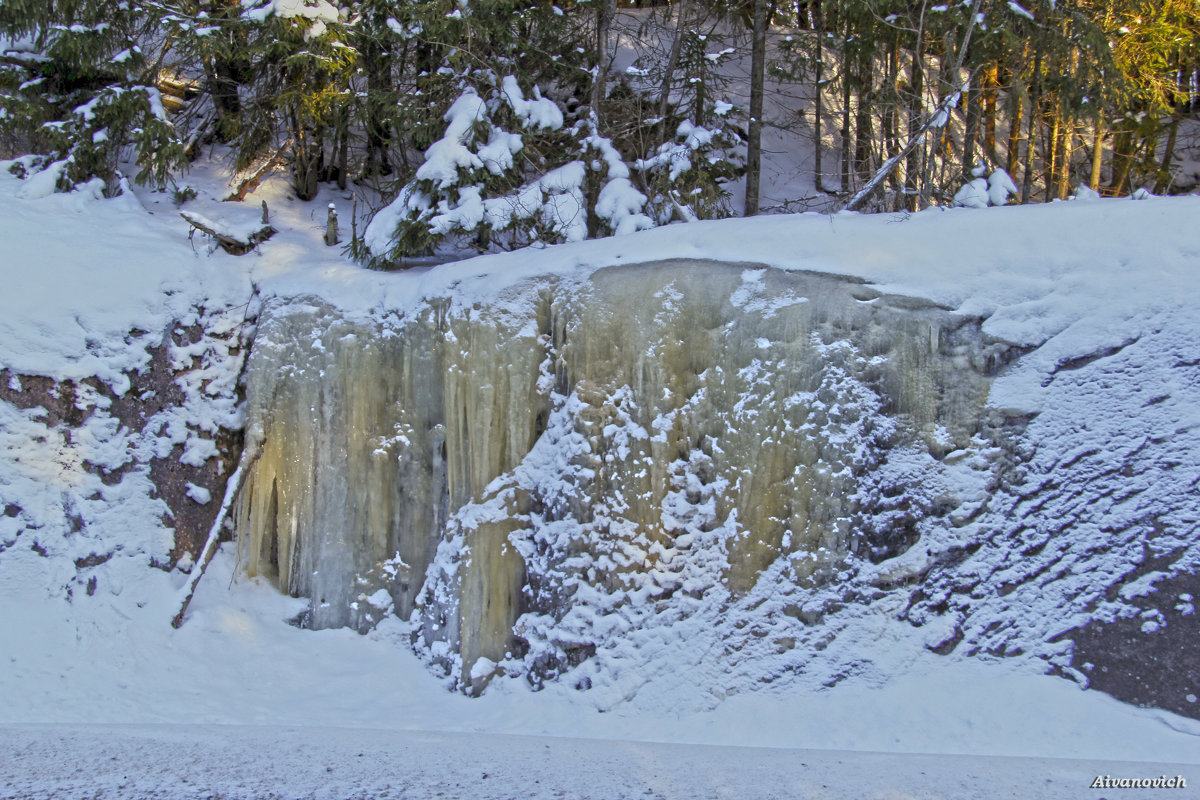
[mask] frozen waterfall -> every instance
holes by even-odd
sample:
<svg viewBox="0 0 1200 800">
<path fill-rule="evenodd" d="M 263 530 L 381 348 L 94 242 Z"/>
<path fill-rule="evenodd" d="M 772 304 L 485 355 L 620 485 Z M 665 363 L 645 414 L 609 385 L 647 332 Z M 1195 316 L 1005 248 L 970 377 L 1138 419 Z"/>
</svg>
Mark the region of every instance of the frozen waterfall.
<svg viewBox="0 0 1200 800">
<path fill-rule="evenodd" d="M 729 263 L 670 261 L 600 269 L 584 281 L 553 277 L 526 282 L 488 302 L 464 306 L 451 297 L 427 302 L 417 314 L 353 320 L 315 299 L 266 309 L 248 366 L 249 421 L 265 431 L 264 449 L 237 501 L 236 520 L 241 566 L 248 574 L 272 577 L 285 592 L 311 598 L 307 626 L 370 628 L 389 612 L 413 620 L 414 646 L 469 691 L 478 691 L 497 674 L 522 674 L 535 684 L 570 670 L 581 686 L 619 654 L 619 643 L 694 619 L 725 627 L 722 648 L 782 653 L 797 646 L 797 631 L 829 610 L 821 590 L 848 580 L 847 564 L 870 564 L 874 588 L 910 579 L 929 564 L 905 553 L 934 527 L 943 537 L 972 520 L 1004 460 L 996 414 L 985 407 L 991 376 L 1013 350 L 981 335 L 979 321 L 913 298 L 886 296 L 852 279 Z"/>
</svg>

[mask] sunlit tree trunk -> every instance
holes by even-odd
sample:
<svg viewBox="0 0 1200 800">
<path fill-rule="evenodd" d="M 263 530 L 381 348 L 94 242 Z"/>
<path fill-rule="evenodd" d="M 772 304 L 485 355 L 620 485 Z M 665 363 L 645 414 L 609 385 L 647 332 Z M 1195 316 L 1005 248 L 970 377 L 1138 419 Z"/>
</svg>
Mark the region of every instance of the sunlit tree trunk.
<svg viewBox="0 0 1200 800">
<path fill-rule="evenodd" d="M 1178 130 L 1181 120 L 1181 116 L 1177 111 L 1172 117 L 1168 127 L 1168 136 L 1159 169 L 1155 189 L 1155 194 L 1164 194 L 1169 190 L 1172 180 L 1170 168 L 1176 146 Z"/>
<path fill-rule="evenodd" d="M 1029 203 L 1032 197 L 1033 179 L 1036 155 L 1036 138 L 1038 119 L 1041 112 L 1041 91 L 1042 81 L 1041 74 L 1043 59 L 1043 47 L 1041 35 L 1039 36 L 1036 45 L 1032 88 L 1030 96 L 1030 106 L 1028 114 L 1028 131 L 1025 152 L 1025 166 L 1022 186 L 1021 203 Z"/>
<path fill-rule="evenodd" d="M 1099 191 L 1101 182 L 1103 161 L 1104 122 L 1102 117 L 1097 117 L 1094 123 L 1093 134 L 1093 143 L 1091 169 L 1088 186 L 1094 191 Z"/>
</svg>

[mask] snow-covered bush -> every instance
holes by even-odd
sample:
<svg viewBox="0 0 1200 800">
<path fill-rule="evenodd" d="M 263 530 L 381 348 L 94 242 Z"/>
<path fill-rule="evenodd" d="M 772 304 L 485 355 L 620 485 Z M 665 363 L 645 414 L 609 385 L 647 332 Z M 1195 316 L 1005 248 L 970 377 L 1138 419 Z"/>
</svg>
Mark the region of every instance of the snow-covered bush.
<svg viewBox="0 0 1200 800">
<path fill-rule="evenodd" d="M 959 189 L 952 200 L 955 206 L 974 208 L 986 208 L 990 206 L 1002 206 L 1007 204 L 1010 197 L 1018 194 L 1018 189 L 1006 171 L 997 167 L 985 180 L 983 176 L 985 167 L 975 167 L 974 178 Z"/>
<path fill-rule="evenodd" d="M 718 69 L 735 51 L 731 48 L 718 49 L 720 41 L 692 30 L 681 31 L 680 68 L 683 85 L 676 93 L 675 114 L 668 114 L 663 135 L 668 138 L 635 163 L 636 169 L 643 174 L 651 199 L 651 214 L 660 225 L 676 220 L 690 221 L 731 216 L 726 185 L 742 175 L 744 139 L 733 123 L 735 108 L 729 101 L 718 99 L 724 83 Z"/>
<path fill-rule="evenodd" d="M 685 120 L 677 126 L 675 139 L 659 146 L 654 154 L 635 163 L 636 169 L 643 173 L 651 191 L 653 214 L 658 224 L 665 224 L 677 218 L 686 221 L 729 217 L 731 213 L 727 200 L 730 194 L 725 186 L 741 174 L 741 158 L 737 148 L 742 144 L 740 136 L 726 124 L 704 127 Z M 717 114 L 725 114 L 729 109 L 728 104 L 717 104 Z"/>
</svg>

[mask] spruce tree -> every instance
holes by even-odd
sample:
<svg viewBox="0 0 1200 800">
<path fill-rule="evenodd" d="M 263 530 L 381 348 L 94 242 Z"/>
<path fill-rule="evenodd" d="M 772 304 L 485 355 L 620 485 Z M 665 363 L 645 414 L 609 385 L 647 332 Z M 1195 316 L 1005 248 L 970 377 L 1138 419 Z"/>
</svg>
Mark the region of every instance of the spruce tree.
<svg viewBox="0 0 1200 800">
<path fill-rule="evenodd" d="M 413 37 L 413 91 L 400 99 L 401 113 L 412 143 L 423 151 L 422 162 L 401 186 L 394 201 L 373 218 L 358 253 L 376 262 L 429 253 L 444 245 L 478 250 L 509 249 L 537 242 L 573 241 L 588 237 L 595 230 L 595 196 L 605 182 L 588 176 L 606 168 L 604 158 L 583 159 L 595 126 L 584 122 L 590 85 L 588 58 L 594 53 L 579 17 L 551 4 L 529 5 L 511 0 L 432 0 L 408 5 L 406 27 L 420 31 Z"/>
<path fill-rule="evenodd" d="M 17 168 L 29 172 L 52 170 L 61 191 L 96 177 L 104 182 L 104 193 L 110 196 L 121 193 L 119 162 L 124 148 L 130 145 L 139 168 L 136 180 L 163 186 L 184 159 L 184 148 L 166 114 L 155 81 L 156 65 L 148 61 L 146 52 L 158 31 L 158 19 L 121 0 L 6 0 L 0 4 L 0 37 L 9 40 L 0 59 L 0 128 L 18 150 L 31 154 Z"/>
<path fill-rule="evenodd" d="M 326 0 L 297 0 L 293 2 L 253 0 L 242 14 L 242 24 L 248 24 L 249 102 L 238 141 L 238 166 L 244 166 L 265 152 L 285 151 L 290 168 L 293 188 L 299 198 L 307 201 L 316 196 L 319 181 L 333 177 L 336 169 L 344 169 L 345 142 L 349 135 L 351 96 L 349 84 L 360 55 L 349 42 L 348 11 Z"/>
<path fill-rule="evenodd" d="M 718 37 L 700 33 L 692 29 L 676 30 L 682 41 L 678 49 L 677 70 L 682 80 L 680 90 L 676 93 L 675 112 L 663 120 L 664 127 L 675 134 L 634 165 L 643 176 L 650 198 L 651 213 L 657 223 L 723 218 L 731 215 L 728 185 L 744 173 L 742 153 L 746 143 L 736 125 L 737 109 L 722 93 L 724 85 L 720 69 L 736 52 Z"/>
</svg>

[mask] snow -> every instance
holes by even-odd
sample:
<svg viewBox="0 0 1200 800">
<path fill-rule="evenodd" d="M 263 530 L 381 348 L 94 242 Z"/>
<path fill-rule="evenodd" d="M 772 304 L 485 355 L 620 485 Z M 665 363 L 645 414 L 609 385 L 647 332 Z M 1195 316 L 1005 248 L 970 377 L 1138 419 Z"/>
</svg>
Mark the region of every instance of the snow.
<svg viewBox="0 0 1200 800">
<path fill-rule="evenodd" d="M 281 18 L 300 18 L 313 21 L 315 26 L 320 26 L 323 32 L 325 23 L 336 23 L 339 19 L 338 9 L 326 0 L 269 0 L 263 5 L 254 7 L 259 0 L 243 0 L 244 16 L 248 19 L 260 23 L 273 14 Z"/>
<path fill-rule="evenodd" d="M 516 115 L 526 127 L 551 130 L 557 130 L 562 128 L 564 121 L 562 112 L 554 101 L 541 97 L 540 92 L 535 85 L 533 100 L 525 98 L 515 76 L 509 75 L 502 79 L 501 92 Z"/>
<path fill-rule="evenodd" d="M 1007 4 L 1009 9 L 1015 14 L 1031 21 L 1036 21 L 1034 15 L 1014 0 L 1010 0 Z"/>
<path fill-rule="evenodd" d="M 205 488 L 187 481 L 186 486 L 186 493 L 188 497 L 198 504 L 203 505 L 211 501 L 211 491 Z"/>
<path fill-rule="evenodd" d="M 1163 765 L 1160 770 L 1129 762 L 991 758 L 708 746 L 536 736 L 501 736 L 472 733 L 328 728 L 235 728 L 207 725 L 181 729 L 169 726 L 101 726 L 91 729 L 51 726 L 10 728 L 5 731 L 28 763 L 0 758 L 0 780 L 13 794 L 0 790 L 2 798 L 101 796 L 175 798 L 214 796 L 234 798 L 299 797 L 327 800 L 446 796 L 498 800 L 574 797 L 592 800 L 652 796 L 666 800 L 717 797 L 730 800 L 788 797 L 800 800 L 836 798 L 949 800 L 962 797 L 1080 798 L 1097 796 L 1086 789 L 1099 777 L 1190 780 L 1187 766 Z M 158 764 L 153 774 L 131 772 L 124 764 Z M 47 764 L 38 778 L 21 768 L 27 763 Z M 185 765 L 170 755 L 187 752 Z M 55 759 L 63 749 L 72 753 L 69 759 Z M 957 776 L 948 790 L 945 776 Z"/>
<path fill-rule="evenodd" d="M 469 88 L 453 102 L 444 117 L 447 127 L 443 138 L 433 143 L 425 152 L 426 160 L 416 172 L 415 179 L 435 181 L 442 189 L 457 182 L 459 169 L 479 169 L 485 165 L 467 146 L 474 138 L 474 125 L 487 117 L 486 105 L 474 90 Z"/>
<path fill-rule="evenodd" d="M 187 225 L 176 217 L 177 225 L 147 225 L 147 214 L 134 195 L 128 193 L 111 201 L 100 201 L 94 188 L 57 195 L 42 183 L 53 180 L 54 166 L 20 183 L 7 175 L 10 162 L 0 162 L 5 187 L 0 195 L 0 235 L 5 243 L 4 260 L 6 291 L 0 295 L 0 363 L 15 373 L 45 375 L 60 380 L 82 380 L 95 375 L 121 395 L 130 381 L 125 373 L 143 368 L 150 358 L 143 348 L 125 342 L 132 329 L 144 331 L 138 338 L 159 338 L 172 321 L 194 318 L 196 307 L 244 304 L 249 282 L 243 270 L 226 263 L 205 263 L 203 285 L 196 280 L 197 258 L 187 248 Z"/>
<path fill-rule="evenodd" d="M 85 464 L 119 468 L 142 448 L 191 443 L 195 460 L 207 454 L 189 430 L 238 423 L 230 395 L 239 362 L 209 348 L 200 354 L 176 343 L 176 358 L 203 362 L 183 406 L 144 440 L 118 425 L 99 393 L 79 399 L 97 411 L 69 442 L 39 412 L 0 402 L 0 488 L 22 510 L 21 525 L 42 525 L 37 552 L 0 516 L 0 767 L 0 796 L 196 796 L 195 782 L 226 796 L 384 796 L 404 788 L 487 796 L 635 797 L 648 788 L 663 796 L 1092 797 L 1095 776 L 1200 778 L 1200 724 L 1165 712 L 1137 709 L 1038 671 L 1032 661 L 942 658 L 924 648 L 950 631 L 900 624 L 885 608 L 830 646 L 877 653 L 872 674 L 847 676 L 833 690 L 787 682 L 714 698 L 711 711 L 674 703 L 706 680 L 703 653 L 694 653 L 694 672 L 654 675 L 651 690 L 599 714 L 589 695 L 561 682 L 534 693 L 517 681 L 494 680 L 481 699 L 448 693 L 408 647 L 408 624 L 391 618 L 365 638 L 347 630 L 304 631 L 285 624 L 306 606 L 263 581 L 236 577 L 233 547 L 220 548 L 179 631 L 168 626 L 187 575 L 147 567 L 171 546 L 146 476 L 136 472 L 109 486 Z M 319 244 L 319 226 L 266 185 L 279 235 L 242 259 L 192 248 L 185 225 L 163 198 L 98 200 L 95 193 L 48 194 L 10 177 L 0 163 L 0 217 L 6 290 L 0 298 L 0 361 L 12 374 L 80 381 L 93 376 L 120 397 L 175 321 L 237 328 L 254 286 L 274 303 L 319 297 L 350 317 L 379 320 L 418 309 L 428 298 L 451 297 L 456 307 L 494 301 L 506 289 L 547 274 L 580 280 L 603 266 L 672 258 L 710 259 L 853 276 L 880 292 L 928 299 L 958 313 L 985 317 L 984 331 L 1033 350 L 994 382 L 991 405 L 1034 416 L 1029 434 L 1045 445 L 1032 463 L 1038 481 L 1074 458 L 1098 465 L 1080 478 L 1140 487 L 1138 499 L 1104 499 L 1074 545 L 1046 531 L 1015 533 L 1049 540 L 1041 559 L 1110 568 L 1141 556 L 1140 539 L 1120 539 L 1114 561 L 1089 561 L 1088 542 L 1153 509 L 1195 536 L 1197 384 L 1178 364 L 1194 358 L 1200 326 L 1192 304 L 1200 285 L 1194 229 L 1200 198 L 1074 201 L 1039 207 L 933 210 L 911 215 L 800 215 L 671 226 L 617 238 L 492 256 L 399 275 L 365 272 Z M 1090 574 L 1071 583 L 1077 602 L 1040 585 L 977 601 L 978 620 L 1023 607 L 1028 642 L 1042 641 L 1085 611 Z M 1088 436 L 1133 459 L 1135 479 L 1100 472 L 1102 454 L 1086 455 Z M 772 309 L 755 266 L 745 272 L 739 300 Z M 81 572 L 73 563 L 99 544 L 125 549 L 102 565 Z M 1175 431 L 1173 460 L 1137 448 L 1161 430 Z M 65 535 L 67 511 L 83 515 L 94 539 Z M 198 754 L 187 774 L 160 767 L 183 751 Z M 1182 539 L 1161 542 L 1195 562 L 1196 542 Z M 568 200 L 579 181 L 564 173 L 554 185 Z M 1065 492 L 1050 497 L 1051 508 L 1074 514 Z M 1141 376 L 1141 392 L 1129 392 L 1128 375 Z"/>
</svg>

